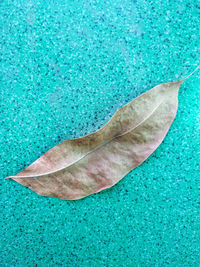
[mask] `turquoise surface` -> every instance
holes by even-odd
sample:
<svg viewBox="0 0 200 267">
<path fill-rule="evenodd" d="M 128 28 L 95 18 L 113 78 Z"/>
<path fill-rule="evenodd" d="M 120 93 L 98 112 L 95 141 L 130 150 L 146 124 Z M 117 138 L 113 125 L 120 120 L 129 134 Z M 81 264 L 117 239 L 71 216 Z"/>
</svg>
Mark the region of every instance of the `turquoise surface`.
<svg viewBox="0 0 200 267">
<path fill-rule="evenodd" d="M 4 181 L 5 176 L 16 174 L 38 158 L 42 154 L 60 142 L 68 138 L 79 137 L 96 130 L 105 124 L 111 117 L 115 111 L 145 91 L 162 82 L 174 81 L 185 77 L 199 65 L 200 41 L 200 3 L 196 1 L 162 1 L 128 0 L 122 1 L 22 1 L 0 1 L 1 90 L 0 125 L 1 211 L 0 216 L 1 255 L 0 266 L 15 266 L 19 267 L 34 266 L 76 266 L 80 267 L 121 266 L 200 266 L 200 197 L 199 193 L 200 97 L 200 76 L 198 71 L 181 86 L 179 96 L 179 106 L 177 116 L 161 146 L 140 166 L 130 173 L 114 187 L 78 201 L 66 201 L 40 196 L 30 190 L 11 180 Z"/>
</svg>

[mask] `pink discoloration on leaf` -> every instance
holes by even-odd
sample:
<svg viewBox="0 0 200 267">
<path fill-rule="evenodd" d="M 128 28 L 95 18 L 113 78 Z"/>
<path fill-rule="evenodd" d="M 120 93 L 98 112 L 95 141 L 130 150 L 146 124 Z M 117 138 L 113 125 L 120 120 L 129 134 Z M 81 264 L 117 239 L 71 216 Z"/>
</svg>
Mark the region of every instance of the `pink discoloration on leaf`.
<svg viewBox="0 0 200 267">
<path fill-rule="evenodd" d="M 146 160 L 160 144 L 166 135 L 176 115 L 178 103 L 178 89 L 185 79 L 180 81 L 161 84 L 143 94 L 117 111 L 108 123 L 98 131 L 80 138 L 67 140 L 54 147 L 46 153 L 24 170 L 16 175 L 8 177 L 29 188 L 41 195 L 55 197 L 68 200 L 79 199 L 108 188 L 112 186 L 122 179 L 126 174 Z"/>
</svg>

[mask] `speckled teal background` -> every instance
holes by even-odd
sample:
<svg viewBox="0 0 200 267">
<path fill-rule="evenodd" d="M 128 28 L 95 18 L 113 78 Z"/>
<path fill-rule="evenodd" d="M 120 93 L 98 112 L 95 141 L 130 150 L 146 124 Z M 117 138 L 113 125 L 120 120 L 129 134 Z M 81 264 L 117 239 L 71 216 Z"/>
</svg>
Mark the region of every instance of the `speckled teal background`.
<svg viewBox="0 0 200 267">
<path fill-rule="evenodd" d="M 5 177 L 19 172 L 56 144 L 68 138 L 79 137 L 96 130 L 106 123 L 116 110 L 143 92 L 160 83 L 177 80 L 184 77 L 194 70 L 199 63 L 200 45 L 200 5 L 198 1 L 160 1 L 131 0 L 119 1 L 33 1 L 0 1 L 0 25 L 1 85 L 0 90 L 1 104 L 0 113 L 1 133 L 0 137 L 1 165 L 1 223 L 0 227 L 1 245 L 1 257 L 0 266 L 15 266 L 19 267 L 36 266 L 75 266 L 79 267 L 126 266 L 200 266 L 200 197 L 199 193 L 200 97 L 200 83 L 199 70 L 180 87 L 178 114 L 167 136 L 162 144 L 151 157 L 112 188 L 78 201 L 67 201 L 39 196 L 30 190 L 10 180 L 4 181 Z"/>
</svg>

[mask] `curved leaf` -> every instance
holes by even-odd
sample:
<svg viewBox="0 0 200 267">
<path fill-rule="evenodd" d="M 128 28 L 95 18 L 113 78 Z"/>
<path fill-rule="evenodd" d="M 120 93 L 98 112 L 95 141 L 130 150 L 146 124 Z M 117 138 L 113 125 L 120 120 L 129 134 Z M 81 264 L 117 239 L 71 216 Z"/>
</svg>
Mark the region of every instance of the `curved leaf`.
<svg viewBox="0 0 200 267">
<path fill-rule="evenodd" d="M 146 160 L 160 144 L 166 135 L 176 115 L 178 103 L 178 89 L 185 79 L 180 81 L 161 84 L 146 92 L 118 110 L 107 124 L 99 130 L 83 137 L 74 139 L 69 139 L 52 148 L 24 170 L 16 175 L 8 177 L 42 195 L 71 200 L 82 198 L 112 186 L 122 179 L 126 174 Z"/>
</svg>

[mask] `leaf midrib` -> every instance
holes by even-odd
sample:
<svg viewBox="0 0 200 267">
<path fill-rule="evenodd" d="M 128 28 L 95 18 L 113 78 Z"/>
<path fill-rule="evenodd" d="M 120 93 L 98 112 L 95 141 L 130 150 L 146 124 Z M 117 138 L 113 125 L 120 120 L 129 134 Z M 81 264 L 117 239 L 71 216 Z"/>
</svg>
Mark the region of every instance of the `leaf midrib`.
<svg viewBox="0 0 200 267">
<path fill-rule="evenodd" d="M 141 125 L 151 117 L 156 111 L 159 107 L 164 101 L 163 99 L 153 110 L 153 111 L 132 129 L 125 132 L 116 136 L 115 136 L 105 143 L 104 143 L 97 147 L 93 150 L 92 150 L 87 153 L 82 157 L 76 161 L 65 167 L 63 167 L 57 170 L 43 174 L 36 175 L 20 176 L 9 176 L 9 178 L 25 178 L 40 177 L 45 176 L 56 173 L 57 172 L 61 171 L 67 168 L 72 166 L 77 163 L 84 158 L 90 154 L 95 152 L 104 146 L 105 146 L 111 142 L 115 139 L 121 136 L 123 136 L 133 131 Z"/>
</svg>

